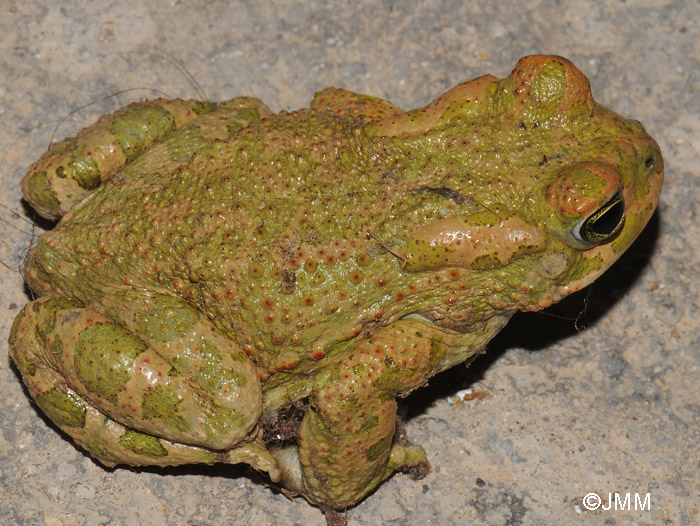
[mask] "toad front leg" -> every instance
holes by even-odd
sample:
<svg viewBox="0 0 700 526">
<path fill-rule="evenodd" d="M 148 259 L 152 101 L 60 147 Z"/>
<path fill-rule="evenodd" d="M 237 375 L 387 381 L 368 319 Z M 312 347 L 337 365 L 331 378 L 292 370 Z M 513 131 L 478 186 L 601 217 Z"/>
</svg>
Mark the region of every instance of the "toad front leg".
<svg viewBox="0 0 700 526">
<path fill-rule="evenodd" d="M 308 499 L 325 509 L 342 509 L 357 502 L 395 471 L 429 466 L 421 446 L 399 443 L 394 439 L 396 423 L 396 397 L 405 395 L 426 382 L 427 378 L 453 364 L 465 361 L 476 354 L 503 322 L 487 323 L 483 329 L 473 333 L 459 333 L 442 329 L 418 319 L 405 318 L 359 343 L 351 354 L 330 373 L 320 377 L 315 384 L 308 409 L 301 426 L 298 451 L 298 468 L 285 469 L 285 483 L 289 488 L 304 494 Z M 294 463 L 288 451 L 279 457 L 286 467 Z"/>
<path fill-rule="evenodd" d="M 32 395 L 45 413 L 60 427 L 104 464 L 169 465 L 197 462 L 245 462 L 269 472 L 273 479 L 277 478 L 276 461 L 259 445 L 241 442 L 258 421 L 262 405 L 261 387 L 257 373 L 242 350 L 213 326 L 205 316 L 176 297 L 123 291 L 95 310 L 69 298 L 45 297 L 28 304 L 17 317 L 10 336 L 11 355 Z"/>
</svg>

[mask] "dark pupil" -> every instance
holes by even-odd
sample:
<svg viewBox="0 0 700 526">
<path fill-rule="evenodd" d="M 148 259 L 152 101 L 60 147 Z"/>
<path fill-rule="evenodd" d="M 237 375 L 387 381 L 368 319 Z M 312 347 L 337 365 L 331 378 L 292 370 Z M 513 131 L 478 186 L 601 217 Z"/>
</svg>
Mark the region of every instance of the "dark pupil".
<svg viewBox="0 0 700 526">
<path fill-rule="evenodd" d="M 580 236 L 582 240 L 591 243 L 596 243 L 608 239 L 618 231 L 622 226 L 625 214 L 625 208 L 624 201 L 620 192 L 618 192 L 604 205 L 593 214 L 581 225 Z"/>
<path fill-rule="evenodd" d="M 588 224 L 586 229 L 594 239 L 597 239 L 608 236 L 616 230 L 624 216 L 625 207 L 624 206 L 624 201 L 620 199 L 614 204 L 608 208 L 601 214 Z"/>
<path fill-rule="evenodd" d="M 645 168 L 648 169 L 652 168 L 655 164 L 655 159 L 652 157 L 654 156 L 651 156 L 647 158 L 645 162 Z"/>
</svg>

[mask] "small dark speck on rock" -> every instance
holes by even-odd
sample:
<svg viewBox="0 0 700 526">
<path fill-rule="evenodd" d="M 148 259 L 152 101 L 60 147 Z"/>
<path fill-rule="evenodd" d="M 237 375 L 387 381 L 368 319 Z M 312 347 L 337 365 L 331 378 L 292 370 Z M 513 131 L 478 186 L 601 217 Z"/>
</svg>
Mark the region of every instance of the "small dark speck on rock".
<svg viewBox="0 0 700 526">
<path fill-rule="evenodd" d="M 484 487 L 486 484 L 486 483 L 483 479 L 479 478 L 477 478 L 476 481 L 476 485 L 480 487 Z"/>
</svg>

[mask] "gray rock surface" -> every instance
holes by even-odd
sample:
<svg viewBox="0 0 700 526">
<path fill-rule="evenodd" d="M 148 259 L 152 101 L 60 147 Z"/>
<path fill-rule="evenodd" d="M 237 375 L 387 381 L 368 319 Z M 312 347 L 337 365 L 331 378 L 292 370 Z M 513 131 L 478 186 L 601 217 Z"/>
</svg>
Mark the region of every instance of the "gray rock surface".
<svg viewBox="0 0 700 526">
<path fill-rule="evenodd" d="M 135 1 L 0 1 L 0 207 L 1 342 L 5 342 L 13 317 L 29 298 L 17 269 L 30 242 L 48 224 L 33 225 L 16 183 L 53 140 L 69 135 L 128 101 L 159 96 L 225 98 L 241 95 L 259 96 L 275 110 L 306 106 L 314 91 L 331 84 L 384 97 L 405 108 L 422 105 L 457 83 L 487 72 L 505 76 L 522 54 L 553 53 L 568 57 L 590 77 L 595 98 L 624 115 L 640 119 L 660 144 L 666 159 L 667 180 L 657 215 L 633 248 L 591 289 L 544 313 L 518 315 L 473 368 L 451 370 L 408 398 L 408 436 L 426 448 L 434 471 L 418 483 L 397 475 L 347 514 L 349 525 L 421 525 L 425 523 L 493 526 L 544 525 L 688 525 L 700 523 L 700 159 L 700 3 L 696 0 L 580 0 L 378 1 Z M 325 525 L 324 516 L 301 499 L 290 500 L 259 483 L 261 479 L 243 468 L 104 469 L 72 445 L 31 403 L 1 344 L 0 366 L 0 524 L 41 526 L 280 524 Z M 650 510 L 614 510 L 614 492 L 622 498 L 649 495 Z M 581 499 L 591 491 L 600 494 L 607 510 L 587 511 Z M 484 399 L 451 403 L 460 388 L 489 392 Z"/>
</svg>

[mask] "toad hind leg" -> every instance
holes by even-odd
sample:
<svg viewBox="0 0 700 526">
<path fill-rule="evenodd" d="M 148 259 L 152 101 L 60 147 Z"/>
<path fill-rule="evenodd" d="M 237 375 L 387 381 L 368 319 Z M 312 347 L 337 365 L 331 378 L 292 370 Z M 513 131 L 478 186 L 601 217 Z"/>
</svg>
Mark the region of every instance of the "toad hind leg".
<svg viewBox="0 0 700 526">
<path fill-rule="evenodd" d="M 422 447 L 394 441 L 396 421 L 396 395 L 401 396 L 418 387 L 441 368 L 445 349 L 437 333 L 431 334 L 431 326 L 416 320 L 404 319 L 380 331 L 370 338 L 359 343 L 352 354 L 343 361 L 333 373 L 320 379 L 315 386 L 307 412 L 302 422 L 299 441 L 299 460 L 301 467 L 301 480 L 296 483 L 310 500 L 324 508 L 341 509 L 357 502 L 394 471 L 416 468 L 425 470 L 428 464 Z"/>
<path fill-rule="evenodd" d="M 123 324 L 118 324 L 108 317 L 71 299 L 51 297 L 39 299 L 27 305 L 15 320 L 10 337 L 11 355 L 32 395 L 47 415 L 103 462 L 164 465 L 188 462 L 213 462 L 225 460 L 223 454 L 240 442 L 257 422 L 263 404 L 257 373 L 241 349 L 214 328 L 206 317 L 177 298 L 156 295 L 140 302 L 133 295 L 131 304 L 121 303 Z M 119 307 L 113 306 L 104 310 L 112 315 Z"/>
<path fill-rule="evenodd" d="M 30 169 L 20 184 L 25 198 L 39 214 L 49 219 L 58 219 L 117 173 L 129 178 L 129 166 L 133 167 L 132 173 L 172 173 L 194 153 L 216 139 L 225 139 L 238 130 L 272 113 L 258 98 L 240 97 L 232 100 L 217 103 L 207 101 L 158 99 L 150 101 L 132 103 L 100 118 L 97 122 L 78 133 L 76 137 L 69 137 L 53 145 Z"/>
</svg>

